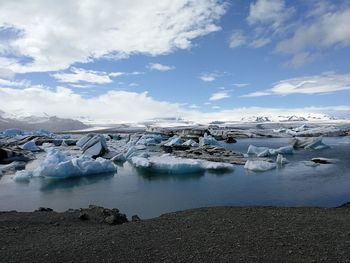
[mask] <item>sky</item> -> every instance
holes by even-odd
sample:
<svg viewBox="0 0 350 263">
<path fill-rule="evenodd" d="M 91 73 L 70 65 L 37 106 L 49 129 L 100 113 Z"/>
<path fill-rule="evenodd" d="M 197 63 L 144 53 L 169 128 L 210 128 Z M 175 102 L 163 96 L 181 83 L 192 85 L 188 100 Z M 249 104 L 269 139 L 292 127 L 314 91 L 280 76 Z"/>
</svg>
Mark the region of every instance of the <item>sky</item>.
<svg viewBox="0 0 350 263">
<path fill-rule="evenodd" d="M 175 117 L 196 120 L 235 120 L 248 116 L 319 113 L 350 116 L 350 2 L 345 0 L 324 1 L 308 0 L 234 0 L 230 1 L 212 0 L 168 0 L 156 1 L 140 0 L 88 0 L 82 1 L 0 0 L 0 110 L 15 114 L 39 115 L 44 114 L 73 118 L 84 118 L 99 122 L 133 122 L 156 118 Z"/>
</svg>

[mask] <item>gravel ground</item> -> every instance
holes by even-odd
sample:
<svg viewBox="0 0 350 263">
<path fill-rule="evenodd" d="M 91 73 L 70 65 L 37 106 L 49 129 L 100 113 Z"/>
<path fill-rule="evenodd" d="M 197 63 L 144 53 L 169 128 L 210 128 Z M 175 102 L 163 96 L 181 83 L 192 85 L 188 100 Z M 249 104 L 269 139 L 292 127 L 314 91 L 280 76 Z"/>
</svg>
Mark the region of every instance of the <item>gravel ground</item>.
<svg viewBox="0 0 350 263">
<path fill-rule="evenodd" d="M 221 207 L 196 209 L 166 214 L 154 219 L 125 223 L 121 225 L 110 225 L 93 218 L 86 220 L 79 219 L 79 211 L 59 213 L 53 212 L 0 212 L 0 262 L 189 262 L 329 262 L 350 262 L 350 205 L 338 208 L 287 208 L 265 207 Z"/>
</svg>

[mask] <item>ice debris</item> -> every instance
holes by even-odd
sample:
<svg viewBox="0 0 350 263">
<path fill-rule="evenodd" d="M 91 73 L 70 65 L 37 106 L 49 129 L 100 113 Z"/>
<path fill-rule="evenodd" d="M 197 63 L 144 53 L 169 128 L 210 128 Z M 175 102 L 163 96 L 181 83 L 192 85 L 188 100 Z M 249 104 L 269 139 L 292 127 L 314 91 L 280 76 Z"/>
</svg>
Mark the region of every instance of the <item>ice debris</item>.
<svg viewBox="0 0 350 263">
<path fill-rule="evenodd" d="M 322 137 L 313 137 L 301 138 L 297 137 L 292 139 L 291 139 L 289 143 L 291 145 L 296 149 L 302 149 L 300 148 L 306 149 L 310 149 L 317 150 L 326 149 L 330 147 L 322 142 Z"/>
<path fill-rule="evenodd" d="M 280 165 L 282 165 L 287 163 L 289 162 L 285 157 L 284 158 L 282 154 L 278 154 L 276 159 L 276 163 Z"/>
<path fill-rule="evenodd" d="M 184 143 L 184 141 L 179 137 L 175 135 L 175 136 L 172 137 L 168 139 L 164 145 L 167 146 L 180 145 Z"/>
<path fill-rule="evenodd" d="M 267 171 L 276 168 L 276 165 L 277 164 L 262 160 L 247 160 L 247 161 L 244 166 L 244 168 L 249 170 L 258 172 Z"/>
<path fill-rule="evenodd" d="M 192 139 L 189 139 L 182 144 L 182 145 L 194 147 L 198 147 L 199 145 L 197 142 Z"/>
<path fill-rule="evenodd" d="M 77 146 L 81 148 L 84 154 L 88 156 L 95 157 L 101 156 L 105 153 L 108 152 L 108 149 L 105 137 L 102 135 L 98 134 L 96 135 L 92 134 L 88 134 L 80 139 L 76 144 Z"/>
<path fill-rule="evenodd" d="M 202 160 L 189 159 L 181 158 L 173 156 L 166 154 L 159 156 L 152 156 L 148 158 L 137 156 L 131 157 L 131 162 L 135 167 L 147 169 L 153 172 L 157 173 L 180 174 L 196 173 L 205 171 L 206 170 L 231 170 L 235 167 L 231 164 L 227 163 L 213 162 Z"/>
<path fill-rule="evenodd" d="M 37 152 L 41 150 L 36 144 L 34 141 L 29 141 L 27 142 L 23 145 L 21 147 L 23 150 L 27 150 L 33 152 Z"/>
<path fill-rule="evenodd" d="M 200 137 L 199 140 L 199 146 L 210 145 L 218 146 L 220 145 L 218 141 L 213 137 L 211 135 L 207 135 L 207 132 L 206 134 L 205 132 L 204 137 Z"/>
<path fill-rule="evenodd" d="M 266 147 L 259 147 L 252 145 L 251 144 L 248 148 L 247 154 L 251 155 L 255 155 L 259 157 L 265 157 L 274 156 L 280 154 L 293 154 L 293 147 L 291 146 L 286 146 L 275 149 L 273 149 Z"/>
<path fill-rule="evenodd" d="M 17 182 L 26 182 L 30 180 L 31 177 L 32 179 L 33 173 L 32 171 L 23 170 L 19 170 L 21 171 L 17 171 L 13 177 L 13 180 Z"/>
<path fill-rule="evenodd" d="M 153 146 L 159 144 L 163 139 L 163 137 L 161 135 L 157 134 L 145 134 L 140 137 L 141 138 L 137 141 L 136 145 L 140 145 Z"/>
<path fill-rule="evenodd" d="M 105 173 L 111 173 L 116 171 L 116 167 L 114 165 L 112 161 L 101 158 L 94 159 L 88 156 L 83 155 L 79 157 L 75 156 L 72 156 L 67 153 L 54 148 L 48 148 L 46 157 L 42 163 L 33 171 L 33 176 L 38 176 L 54 178 L 62 178 L 82 176 Z M 18 176 L 24 176 L 24 174 L 19 173 Z"/>
</svg>

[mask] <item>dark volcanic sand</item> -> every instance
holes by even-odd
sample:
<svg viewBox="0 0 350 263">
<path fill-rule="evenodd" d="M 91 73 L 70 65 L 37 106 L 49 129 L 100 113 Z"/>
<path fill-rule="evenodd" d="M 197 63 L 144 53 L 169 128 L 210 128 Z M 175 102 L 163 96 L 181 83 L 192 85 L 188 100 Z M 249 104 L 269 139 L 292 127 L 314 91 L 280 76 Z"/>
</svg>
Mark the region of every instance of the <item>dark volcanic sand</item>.
<svg viewBox="0 0 350 263">
<path fill-rule="evenodd" d="M 262 262 L 321 262 L 350 262 L 350 207 L 346 206 L 339 208 L 285 208 L 263 207 L 224 207 L 196 209 L 162 215 L 158 218 L 137 222 L 133 222 L 113 226 L 92 220 L 82 221 L 78 218 L 79 213 L 34 212 L 30 213 L 4 212 L 0 213 L 0 262 L 188 262 Z"/>
</svg>

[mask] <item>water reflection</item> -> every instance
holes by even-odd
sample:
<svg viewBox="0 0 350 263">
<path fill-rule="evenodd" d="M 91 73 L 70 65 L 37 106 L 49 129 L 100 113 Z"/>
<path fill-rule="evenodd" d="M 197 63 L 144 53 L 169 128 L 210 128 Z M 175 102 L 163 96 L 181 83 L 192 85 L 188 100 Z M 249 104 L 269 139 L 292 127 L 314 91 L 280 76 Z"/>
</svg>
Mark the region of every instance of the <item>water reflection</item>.
<svg viewBox="0 0 350 263">
<path fill-rule="evenodd" d="M 110 180 L 114 177 L 115 173 L 108 173 L 104 174 L 98 174 L 85 177 L 73 177 L 61 179 L 41 178 L 37 178 L 41 180 L 40 185 L 40 191 L 44 192 L 51 191 L 59 189 L 72 189 L 78 187 L 84 186 L 85 185 L 89 185 L 97 183 L 101 181 L 105 181 Z"/>
</svg>

